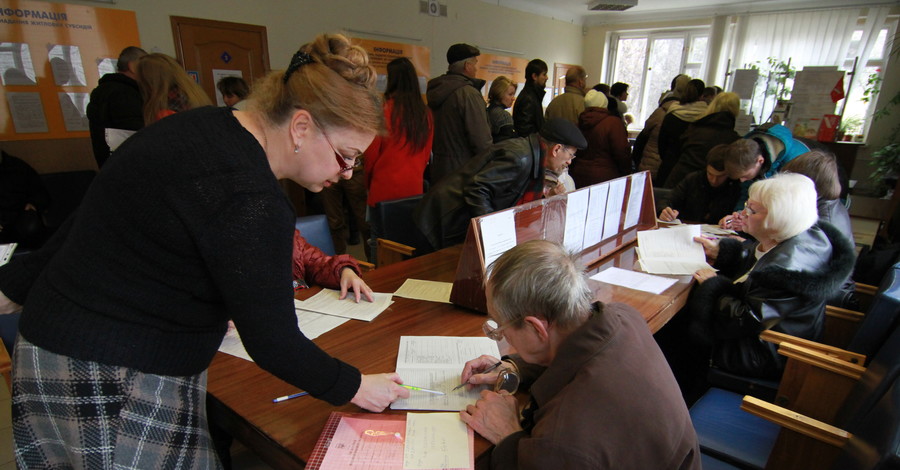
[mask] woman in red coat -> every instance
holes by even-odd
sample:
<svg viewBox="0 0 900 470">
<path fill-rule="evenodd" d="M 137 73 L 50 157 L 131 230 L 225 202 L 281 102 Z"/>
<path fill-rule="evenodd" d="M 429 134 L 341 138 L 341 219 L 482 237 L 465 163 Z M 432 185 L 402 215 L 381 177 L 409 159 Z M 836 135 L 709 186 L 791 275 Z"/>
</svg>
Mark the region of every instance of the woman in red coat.
<svg viewBox="0 0 900 470">
<path fill-rule="evenodd" d="M 603 93 L 591 89 L 585 96 L 585 110 L 579 117 L 579 127 L 589 144 L 586 149 L 579 151 L 569 168 L 569 172 L 578 188 L 588 186 L 627 175 L 632 172 L 629 146 L 626 127 L 621 118 L 610 115 L 606 105 L 608 101 Z"/>
</svg>

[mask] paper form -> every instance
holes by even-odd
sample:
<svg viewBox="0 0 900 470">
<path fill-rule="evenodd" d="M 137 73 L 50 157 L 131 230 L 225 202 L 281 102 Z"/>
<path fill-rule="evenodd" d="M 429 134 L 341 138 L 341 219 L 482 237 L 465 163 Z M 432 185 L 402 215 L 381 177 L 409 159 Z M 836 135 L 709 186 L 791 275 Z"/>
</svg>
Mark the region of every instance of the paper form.
<svg viewBox="0 0 900 470">
<path fill-rule="evenodd" d="M 723 229 L 716 225 L 703 224 L 705 225 L 701 225 L 701 232 L 708 235 L 717 236 L 738 235 L 734 230 L 727 229 Z"/>
<path fill-rule="evenodd" d="M 603 184 L 590 187 L 590 191 L 587 218 L 585 225 L 584 238 L 583 247 L 590 247 L 601 242 L 603 237 L 603 227 L 606 208 L 607 197 L 609 190 L 609 184 Z"/>
<path fill-rule="evenodd" d="M 482 238 L 482 243 L 484 251 L 485 267 L 487 267 L 506 251 L 516 245 L 516 233 L 515 226 L 514 211 L 510 210 L 501 212 L 486 216 L 480 219 L 480 230 Z"/>
<path fill-rule="evenodd" d="M 638 232 L 638 245 L 637 249 L 642 269 L 648 273 L 659 274 L 689 275 L 703 268 L 713 269 L 706 263 L 705 255 L 701 245 L 693 241 L 693 237 L 700 236 L 700 225 L 682 225 L 670 228 Z"/>
<path fill-rule="evenodd" d="M 348 318 L 341 317 L 299 310 L 296 311 L 298 322 L 298 327 L 305 336 L 311 340 L 349 321 Z M 219 351 L 244 359 L 248 361 L 254 362 L 244 347 L 239 334 L 236 329 L 231 328 L 226 334 L 220 346 Z"/>
<path fill-rule="evenodd" d="M 17 246 L 17 243 L 12 243 L 8 244 L 0 244 L 0 266 L 5 265 L 9 260 L 12 256 Z"/>
<path fill-rule="evenodd" d="M 638 224 L 641 211 L 646 176 L 647 172 L 641 172 L 631 175 L 631 186 L 630 191 L 623 229 L 628 229 Z"/>
<path fill-rule="evenodd" d="M 408 409 L 458 411 L 477 401 L 481 390 L 488 386 L 476 387 L 469 391 L 466 386 L 455 391 L 451 390 L 459 384 L 459 377 L 466 362 L 485 354 L 499 358 L 500 354 L 497 343 L 489 338 L 473 337 L 403 336 L 400 341 L 396 371 L 407 384 L 444 392 L 445 396 L 422 392 L 410 391 L 410 398 L 397 400 L 391 405 L 391 409 Z"/>
<path fill-rule="evenodd" d="M 435 469 L 470 468 L 474 467 L 474 433 L 461 420 L 458 413 L 408 413 L 406 424 L 406 443 L 404 447 L 403 468 L 408 470 Z"/>
<path fill-rule="evenodd" d="M 450 303 L 450 297 L 453 284 L 448 282 L 442 282 L 411 279 L 407 279 L 404 283 L 393 295 L 398 297 L 437 302 Z"/>
<path fill-rule="evenodd" d="M 402 420 L 374 420 L 344 416 L 338 425 L 325 456 L 319 468 L 323 470 L 356 468 L 378 470 L 397 470 L 403 460 L 405 443 L 406 423 Z"/>
<path fill-rule="evenodd" d="M 295 308 L 303 310 L 365 321 L 371 321 L 390 306 L 392 295 L 385 293 L 373 293 L 374 303 L 363 299 L 357 304 L 351 292 L 345 299 L 339 301 L 340 291 L 329 289 L 323 289 L 318 293 L 305 301 L 295 300 Z"/>
<path fill-rule="evenodd" d="M 567 199 L 565 220 L 564 243 L 566 250 L 573 252 L 579 252 L 583 250 L 584 237 L 590 192 L 587 190 L 580 190 L 568 194 Z"/>
<path fill-rule="evenodd" d="M 677 281 L 676 279 L 667 278 L 613 267 L 611 267 L 600 272 L 590 277 L 590 279 L 655 294 L 660 294 Z"/>
<path fill-rule="evenodd" d="M 620 178 L 610 182 L 605 214 L 604 226 L 602 239 L 606 239 L 616 234 L 617 235 L 626 186 L 626 178 Z"/>
</svg>

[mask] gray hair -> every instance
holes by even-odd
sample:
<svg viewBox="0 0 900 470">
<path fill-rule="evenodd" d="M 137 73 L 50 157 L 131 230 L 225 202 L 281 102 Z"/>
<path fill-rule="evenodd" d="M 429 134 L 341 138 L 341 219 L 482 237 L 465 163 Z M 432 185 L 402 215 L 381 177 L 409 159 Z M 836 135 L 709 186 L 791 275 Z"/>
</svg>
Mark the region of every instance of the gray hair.
<svg viewBox="0 0 900 470">
<path fill-rule="evenodd" d="M 129 64 L 136 61 L 142 57 L 149 54 L 141 48 L 134 46 L 128 46 L 121 51 L 117 61 L 117 72 L 124 72 L 129 71 Z"/>
<path fill-rule="evenodd" d="M 818 219 L 817 206 L 817 194 L 813 181 L 806 176 L 794 173 L 780 173 L 768 179 L 757 181 L 749 188 L 749 198 L 757 201 L 765 207 L 768 211 L 762 226 L 770 232 L 772 237 L 779 243 L 792 237 L 812 227 Z"/>
<path fill-rule="evenodd" d="M 453 63 L 448 65 L 448 71 L 453 73 L 462 74 L 464 73 L 465 67 L 468 62 L 476 59 L 476 57 L 470 57 L 465 59 L 457 61 Z"/>
<path fill-rule="evenodd" d="M 490 275 L 486 282 L 492 290 L 492 302 L 497 322 L 503 325 L 520 323 L 527 315 L 540 317 L 563 328 L 574 327 L 584 322 L 590 314 L 592 297 L 583 268 L 573 254 L 568 253 L 558 244 L 543 240 L 532 240 L 512 248 L 492 263 L 489 269 Z"/>
</svg>

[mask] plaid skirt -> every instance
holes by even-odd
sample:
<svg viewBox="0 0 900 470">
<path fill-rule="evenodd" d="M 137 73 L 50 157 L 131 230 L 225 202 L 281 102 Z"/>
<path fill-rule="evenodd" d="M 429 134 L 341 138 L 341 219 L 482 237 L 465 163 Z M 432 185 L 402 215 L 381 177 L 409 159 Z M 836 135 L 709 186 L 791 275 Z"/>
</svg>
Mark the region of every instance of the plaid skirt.
<svg viewBox="0 0 900 470">
<path fill-rule="evenodd" d="M 217 469 L 221 466 L 210 438 L 206 417 L 206 372 L 186 377 L 165 376 L 143 373 L 133 369 L 80 360 L 56 354 L 35 346 L 19 335 L 14 352 L 12 414 L 16 462 L 19 468 L 68 469 Z"/>
</svg>

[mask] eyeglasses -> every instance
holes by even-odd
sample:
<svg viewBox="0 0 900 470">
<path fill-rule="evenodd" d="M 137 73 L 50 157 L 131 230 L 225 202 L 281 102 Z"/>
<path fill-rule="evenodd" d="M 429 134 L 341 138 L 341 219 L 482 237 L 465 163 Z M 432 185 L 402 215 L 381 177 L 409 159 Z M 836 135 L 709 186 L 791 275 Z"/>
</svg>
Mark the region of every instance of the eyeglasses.
<svg viewBox="0 0 900 470">
<path fill-rule="evenodd" d="M 504 337 L 502 330 L 506 328 L 508 325 L 500 327 L 494 320 L 488 320 L 483 323 L 482 328 L 485 335 L 489 338 L 495 341 L 501 341 Z"/>
<path fill-rule="evenodd" d="M 344 173 L 352 170 L 357 164 L 360 155 L 350 158 L 344 156 L 339 153 L 329 138 L 323 127 L 319 125 L 321 131 L 323 136 L 335 155 L 336 160 L 340 168 L 340 173 Z"/>
<path fill-rule="evenodd" d="M 743 211 L 745 215 L 749 216 L 758 214 L 758 211 L 757 211 L 753 209 L 749 206 L 749 202 L 750 201 L 746 202 L 745 203 Z"/>
</svg>

